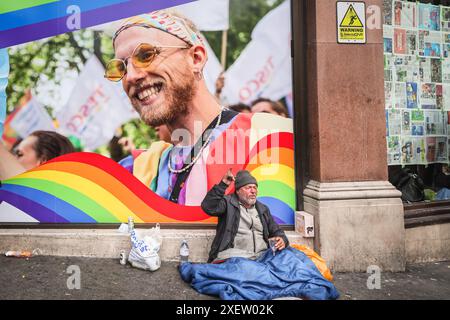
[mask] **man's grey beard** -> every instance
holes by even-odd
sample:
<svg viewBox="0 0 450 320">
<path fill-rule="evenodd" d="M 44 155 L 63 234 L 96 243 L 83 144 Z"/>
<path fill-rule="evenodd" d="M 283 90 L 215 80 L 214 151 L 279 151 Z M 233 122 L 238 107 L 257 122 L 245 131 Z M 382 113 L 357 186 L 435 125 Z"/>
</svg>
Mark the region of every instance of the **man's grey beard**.
<svg viewBox="0 0 450 320">
<path fill-rule="evenodd" d="M 239 201 L 244 204 L 248 206 L 252 206 L 255 205 L 257 199 L 255 198 L 256 199 L 252 199 L 242 196 L 238 195 Z"/>
</svg>

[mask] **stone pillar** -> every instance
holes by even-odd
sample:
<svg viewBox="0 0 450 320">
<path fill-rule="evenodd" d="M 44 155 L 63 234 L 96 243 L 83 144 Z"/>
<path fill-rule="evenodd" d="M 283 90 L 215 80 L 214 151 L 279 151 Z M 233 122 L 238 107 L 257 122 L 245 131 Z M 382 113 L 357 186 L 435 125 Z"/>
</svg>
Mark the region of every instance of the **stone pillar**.
<svg viewBox="0 0 450 320">
<path fill-rule="evenodd" d="M 384 98 L 383 38 L 381 29 L 367 29 L 367 44 L 337 44 L 336 0 L 306 0 L 307 90 L 308 149 L 307 154 L 309 180 L 304 191 L 304 210 L 315 216 L 316 231 L 315 248 L 326 260 L 334 271 L 366 271 L 369 265 L 378 265 L 382 270 L 401 271 L 405 269 L 405 235 L 403 209 L 400 193 L 388 182 Z M 366 7 L 377 5 L 381 16 L 383 11 L 383 0 L 367 0 Z"/>
</svg>

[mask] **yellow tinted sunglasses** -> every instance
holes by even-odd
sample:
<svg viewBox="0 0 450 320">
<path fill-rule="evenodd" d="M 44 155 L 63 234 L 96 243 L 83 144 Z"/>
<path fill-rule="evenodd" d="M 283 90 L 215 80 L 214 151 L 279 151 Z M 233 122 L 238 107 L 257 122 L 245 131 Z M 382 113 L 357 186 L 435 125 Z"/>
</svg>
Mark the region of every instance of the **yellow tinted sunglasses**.
<svg viewBox="0 0 450 320">
<path fill-rule="evenodd" d="M 144 68 L 149 66 L 152 62 L 161 52 L 161 48 L 173 48 L 188 49 L 190 46 L 154 46 L 150 44 L 145 43 L 141 43 L 134 49 L 132 55 L 123 60 L 124 59 L 113 59 L 108 62 L 106 66 L 105 73 L 104 77 L 111 81 L 118 82 L 124 77 L 127 72 L 127 64 L 130 57 L 134 67 L 139 68 Z"/>
</svg>

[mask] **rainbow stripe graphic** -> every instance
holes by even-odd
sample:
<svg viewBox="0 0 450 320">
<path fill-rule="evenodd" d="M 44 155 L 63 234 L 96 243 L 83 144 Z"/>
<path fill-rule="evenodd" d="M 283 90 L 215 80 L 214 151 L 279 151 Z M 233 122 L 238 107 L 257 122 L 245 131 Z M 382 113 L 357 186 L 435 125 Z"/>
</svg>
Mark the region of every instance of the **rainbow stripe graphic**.
<svg viewBox="0 0 450 320">
<path fill-rule="evenodd" d="M 37 168 L 2 182 L 0 189 L 0 221 L 6 222 L 1 211 L 5 204 L 14 207 L 27 216 L 22 222 L 59 223 L 113 223 L 126 222 L 129 216 L 133 217 L 136 223 L 193 223 L 208 224 L 217 223 L 216 219 L 205 214 L 200 206 L 186 206 L 173 203 L 157 195 L 124 168 L 109 158 L 93 153 L 72 153 L 54 159 Z M 260 137 L 248 137 L 249 152 L 245 154 L 245 163 L 233 165 L 233 172 L 243 169 L 249 170 L 258 181 L 258 200 L 267 205 L 278 224 L 294 225 L 295 197 L 294 150 L 293 132 L 279 130 Z M 265 114 L 249 117 L 241 116 L 233 123 L 232 127 L 246 127 L 251 120 L 254 126 L 267 124 L 272 118 Z M 230 164 L 211 164 L 208 177 L 208 188 L 219 181 Z M 229 137 L 224 135 L 214 143 L 220 146 L 221 140 L 233 143 Z M 21 222 L 16 220 L 9 222 Z"/>
<path fill-rule="evenodd" d="M 269 135 L 259 141 L 250 154 L 248 164 L 244 167 L 258 180 L 258 200 L 265 204 L 269 207 L 274 218 L 277 223 L 292 225 L 294 224 L 294 216 L 296 204 L 295 201 L 295 183 L 293 139 L 293 133 L 282 132 Z M 276 163 L 261 164 L 261 157 L 272 157 L 275 152 L 279 161 Z"/>
<path fill-rule="evenodd" d="M 113 223 L 126 222 L 129 216 L 133 217 L 136 223 L 175 223 L 185 222 L 212 223 L 217 220 L 205 214 L 200 207 L 181 206 L 164 199 L 154 193 L 121 166 L 109 158 L 93 153 L 73 153 L 56 158 L 37 168 L 2 182 L 0 190 L 0 201 L 5 201 L 29 215 L 36 220 L 43 223 Z"/>
<path fill-rule="evenodd" d="M 78 0 L 15 0 L 13 1 L 0 1 L 0 48 L 3 48 L 60 34 L 75 31 L 67 22 L 72 15 L 80 13 L 80 18 L 81 28 L 85 28 L 100 24 L 109 22 L 156 10 L 179 5 L 194 1 L 192 0 Z"/>
</svg>

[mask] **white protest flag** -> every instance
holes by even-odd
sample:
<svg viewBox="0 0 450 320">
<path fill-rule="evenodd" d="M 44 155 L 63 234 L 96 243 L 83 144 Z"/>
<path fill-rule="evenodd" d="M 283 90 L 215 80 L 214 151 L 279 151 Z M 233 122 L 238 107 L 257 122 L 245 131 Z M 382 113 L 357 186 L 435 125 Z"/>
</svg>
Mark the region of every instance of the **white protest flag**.
<svg viewBox="0 0 450 320">
<path fill-rule="evenodd" d="M 223 70 L 222 66 L 219 61 L 217 57 L 207 41 L 205 37 L 202 36 L 202 39 L 205 45 L 207 52 L 208 59 L 204 68 L 203 73 L 204 77 L 207 87 L 211 94 L 215 95 L 215 84 L 217 79 L 219 75 Z"/>
<path fill-rule="evenodd" d="M 104 78 L 104 68 L 95 56 L 92 56 L 85 65 L 77 80 L 77 83 L 71 94 L 70 98 L 67 104 L 57 116 L 60 126 L 60 130 L 67 135 L 73 135 L 79 138 L 87 151 L 95 149 L 109 142 L 112 138 L 116 129 L 121 125 L 131 119 L 138 117 L 131 105 L 121 94 L 118 84 L 114 84 Z"/>
<path fill-rule="evenodd" d="M 288 56 L 283 57 L 281 64 L 276 69 L 270 82 L 264 90 L 260 94 L 261 97 L 269 98 L 276 101 L 286 96 L 292 92 L 292 66 L 290 54 L 286 55 Z"/>
<path fill-rule="evenodd" d="M 174 7 L 174 9 L 193 21 L 199 30 L 204 31 L 215 31 L 228 30 L 229 26 L 229 0 L 200 0 Z"/>
<path fill-rule="evenodd" d="M 290 4 L 291 3 L 287 0 L 281 4 L 277 7 L 266 14 L 257 24 L 254 28 L 252 32 L 252 40 L 265 40 L 275 45 L 276 44 L 284 47 L 280 49 L 286 48 L 286 44 L 290 46 L 291 33 Z M 274 50 L 278 50 L 280 48 L 274 48 Z"/>
<path fill-rule="evenodd" d="M 11 127 L 15 130 L 20 137 L 25 138 L 33 132 L 37 130 L 44 130 L 53 131 L 55 130 L 52 119 L 42 104 L 37 101 L 34 97 L 30 95 L 30 99 L 25 103 L 15 115 L 10 123 Z"/>
<path fill-rule="evenodd" d="M 256 39 L 260 41 L 268 41 L 278 53 L 280 57 L 281 64 L 276 66 L 276 70 L 272 79 L 268 86 L 261 92 L 260 96 L 269 98 L 273 100 L 278 100 L 286 96 L 292 92 L 292 77 L 291 44 L 291 32 L 290 9 L 289 1 L 286 1 L 268 13 L 255 27 L 252 33 L 252 39 Z M 277 28 L 273 28 L 273 24 L 277 21 Z"/>
<path fill-rule="evenodd" d="M 225 84 L 222 93 L 228 103 L 233 104 L 240 102 L 249 103 L 257 97 L 268 86 L 275 71 L 275 65 L 280 62 L 275 60 L 274 51 L 266 43 L 259 41 L 251 41 L 244 50 L 232 66 L 226 71 L 225 78 Z"/>
<path fill-rule="evenodd" d="M 225 86 L 222 93 L 228 102 L 232 104 L 240 102 L 249 103 L 259 97 L 264 97 L 277 100 L 285 96 L 292 90 L 291 71 L 290 44 L 290 8 L 289 1 L 285 1 L 279 6 L 271 11 L 258 22 L 252 33 L 252 40 L 247 46 L 236 61 L 227 71 L 225 77 Z"/>
</svg>

